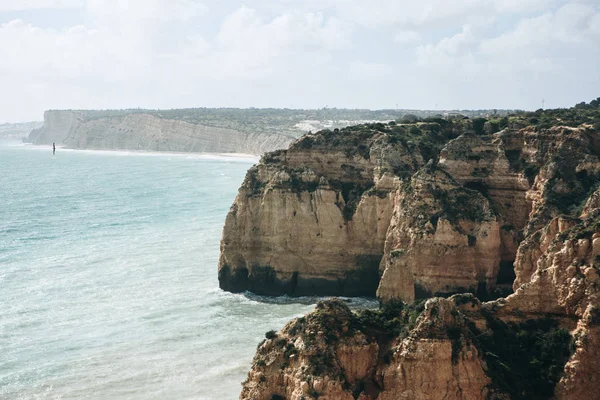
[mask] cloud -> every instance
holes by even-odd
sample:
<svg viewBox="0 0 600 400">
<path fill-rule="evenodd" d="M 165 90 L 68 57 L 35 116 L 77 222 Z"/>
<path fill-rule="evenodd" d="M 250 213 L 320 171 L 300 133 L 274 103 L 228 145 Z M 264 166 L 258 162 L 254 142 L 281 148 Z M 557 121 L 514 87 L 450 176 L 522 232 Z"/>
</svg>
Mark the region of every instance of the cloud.
<svg viewBox="0 0 600 400">
<path fill-rule="evenodd" d="M 202 2 L 191 0 L 87 0 L 87 11 L 94 17 L 100 20 L 101 23 L 111 25 L 115 23 L 120 24 L 127 22 L 131 22 L 138 23 L 146 21 L 163 22 L 171 22 L 175 21 L 186 22 L 193 18 L 206 14 L 209 8 Z"/>
<path fill-rule="evenodd" d="M 553 7 L 557 4 L 557 0 L 495 0 L 494 5 L 497 12 L 504 13 L 528 13 L 537 11 L 542 10 L 546 10 Z"/>
<path fill-rule="evenodd" d="M 322 0 L 336 9 L 339 14 L 356 23 L 371 28 L 386 26 L 392 26 L 415 30 L 419 28 L 437 28 L 449 25 L 455 25 L 458 20 L 463 23 L 473 23 L 483 16 L 491 16 L 504 8 L 496 6 L 504 0 L 456 0 L 452 1 L 444 0 L 413 1 L 409 0 L 374 0 L 367 2 L 359 0 Z M 528 0 L 538 2 L 543 0 Z M 517 0 L 507 0 L 512 2 Z"/>
<path fill-rule="evenodd" d="M 418 62 L 431 76 L 443 77 L 445 73 L 454 79 L 444 81 L 447 89 L 464 91 L 464 84 L 480 83 L 470 88 L 470 94 L 477 94 L 485 102 L 487 96 L 507 97 L 507 91 L 526 104 L 537 104 L 542 97 L 554 99 L 554 104 L 546 102 L 548 106 L 568 105 L 594 96 L 600 88 L 600 79 L 597 72 L 600 68 L 600 31 L 596 28 L 600 17 L 600 9 L 596 6 L 574 2 L 563 5 L 555 11 L 549 11 L 537 16 L 522 18 L 512 29 L 495 36 L 487 37 L 466 24 L 460 33 L 445 38 L 433 44 L 418 46 L 417 51 Z"/>
<path fill-rule="evenodd" d="M 487 40 L 482 43 L 482 52 L 489 54 L 508 51 L 522 55 L 528 54 L 541 55 L 552 57 L 558 55 L 556 50 L 568 51 L 571 46 L 583 45 L 588 46 L 590 50 L 598 50 L 600 37 L 597 30 L 597 23 L 600 19 L 600 12 L 598 8 L 582 4 L 566 4 L 553 13 L 546 13 L 540 16 L 523 19 L 514 30 L 505 33 L 493 39 Z"/>
<path fill-rule="evenodd" d="M 416 51 L 421 65 L 426 65 L 431 64 L 440 65 L 440 63 L 446 64 L 453 59 L 465 57 L 464 56 L 471 53 L 478 42 L 473 34 L 471 25 L 464 25 L 461 32 L 441 40 L 436 44 L 430 44 L 417 47 Z"/>
<path fill-rule="evenodd" d="M 357 0 L 256 0 L 250 8 L 235 0 L 221 2 L 184 0 L 90 0 L 86 2 L 37 0 L 34 4 L 58 7 L 79 5 L 78 24 L 52 29 L 40 27 L 61 25 L 40 22 L 40 13 L 19 13 L 20 19 L 0 24 L 0 122 L 40 118 L 45 108 L 103 108 L 136 107 L 165 108 L 202 106 L 341 107 L 384 107 L 428 108 L 502 107 L 537 108 L 541 95 L 563 106 L 595 97 L 600 89 L 600 12 L 598 3 L 592 0 L 529 1 L 503 0 L 424 0 L 419 2 L 379 0 L 367 3 Z M 35 2 L 21 2 L 22 8 Z M 56 16 L 60 9 L 46 14 Z"/>
<path fill-rule="evenodd" d="M 4 12 L 17 11 L 36 9 L 51 9 L 72 8 L 83 7 L 83 0 L 0 0 L 0 13 Z"/>
<path fill-rule="evenodd" d="M 356 61 L 349 64 L 348 74 L 348 78 L 351 80 L 368 81 L 379 80 L 383 79 L 392 74 L 393 68 L 389 65 L 381 63 L 366 62 L 360 61 Z"/>
<path fill-rule="evenodd" d="M 0 26 L 0 85 L 11 93 L 35 93 L 35 98 L 18 103 L 12 102 L 0 108 L 0 119 L 15 120 L 31 114 L 30 108 L 36 108 L 38 116 L 47 108 L 184 107 L 196 105 L 227 105 L 250 106 L 261 104 L 274 105 L 255 95 L 258 87 L 271 98 L 281 98 L 285 88 L 314 96 L 315 87 L 320 87 L 330 75 L 332 54 L 350 45 L 347 26 L 337 18 L 327 17 L 321 13 L 291 11 L 267 19 L 256 10 L 241 6 L 227 15 L 218 26 L 217 34 L 209 41 L 195 28 L 207 18 L 208 8 L 191 1 L 141 0 L 125 2 L 89 0 L 87 14 L 91 24 L 68 27 L 61 30 L 40 28 L 21 20 L 15 20 Z M 274 89 L 263 89 L 276 83 Z"/>
<path fill-rule="evenodd" d="M 216 38 L 214 50 L 218 65 L 215 69 L 214 73 L 237 76 L 269 76 L 277 70 L 286 71 L 290 66 L 315 64 L 331 58 L 328 52 L 347 47 L 348 40 L 344 25 L 336 18 L 325 18 L 321 13 L 301 13 L 293 12 L 280 15 L 271 20 L 263 20 L 255 9 L 242 7 L 226 17 Z"/>
<path fill-rule="evenodd" d="M 394 42 L 399 43 L 408 43 L 420 41 L 421 37 L 419 33 L 414 31 L 401 31 L 395 34 L 394 37 Z"/>
</svg>

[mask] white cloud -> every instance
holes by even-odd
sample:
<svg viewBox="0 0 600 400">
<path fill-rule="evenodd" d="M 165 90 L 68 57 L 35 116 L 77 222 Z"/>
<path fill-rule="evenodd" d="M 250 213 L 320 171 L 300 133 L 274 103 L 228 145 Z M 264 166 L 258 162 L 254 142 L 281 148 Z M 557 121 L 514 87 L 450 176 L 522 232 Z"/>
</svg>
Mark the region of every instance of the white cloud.
<svg viewBox="0 0 600 400">
<path fill-rule="evenodd" d="M 29 10 L 32 9 L 51 9 L 70 8 L 74 8 L 83 6 L 83 0 L 0 0 L 0 12 Z"/>
<path fill-rule="evenodd" d="M 399 43 L 408 43 L 420 41 L 421 37 L 419 33 L 415 31 L 409 31 L 403 31 L 399 32 L 394 35 L 394 42 Z"/>
<path fill-rule="evenodd" d="M 511 97 L 527 104 L 537 104 L 542 97 L 555 99 L 554 106 L 564 106 L 593 97 L 600 89 L 600 79 L 597 73 L 600 67 L 600 32 L 596 29 L 600 16 L 600 9 L 596 6 L 574 3 L 564 5 L 555 11 L 550 11 L 538 16 L 522 18 L 513 29 L 492 37 L 484 37 L 466 25 L 461 32 L 433 44 L 417 47 L 418 63 L 439 81 L 444 81 L 443 88 L 479 96 L 481 102 L 486 101 L 491 97 Z M 475 84 L 466 91 L 465 86 Z M 453 78 L 445 80 L 444 76 Z"/>
<path fill-rule="evenodd" d="M 360 61 L 354 61 L 349 64 L 348 74 L 348 78 L 352 80 L 363 81 L 375 81 L 383 79 L 392 74 L 393 68 L 389 65 L 381 63 L 377 63 Z"/>
<path fill-rule="evenodd" d="M 494 3 L 497 12 L 520 13 L 527 13 L 542 10 L 546 10 L 556 5 L 557 0 L 496 0 Z"/>
<path fill-rule="evenodd" d="M 462 23 L 472 23 L 483 15 L 491 15 L 497 11 L 496 2 L 501 0 L 430 0 L 424 1 L 402 0 L 372 0 L 367 2 L 360 0 L 322 0 L 333 7 L 344 17 L 358 24 L 371 28 L 386 26 L 394 26 L 412 29 L 420 27 L 434 28 L 442 25 L 455 24 L 458 20 Z"/>
<path fill-rule="evenodd" d="M 31 113 L 30 108 L 37 108 L 37 116 L 46 108 L 168 107 L 200 105 L 229 105 L 248 106 L 257 105 L 256 88 L 278 82 L 274 87 L 280 97 L 285 86 L 297 90 L 307 90 L 320 79 L 326 79 L 333 52 L 349 45 L 348 29 L 343 22 L 319 13 L 289 12 L 267 19 L 251 8 L 241 7 L 226 16 L 213 40 L 207 40 L 193 27 L 206 17 L 207 8 L 194 2 L 180 0 L 176 3 L 164 0 L 130 2 L 89 0 L 88 13 L 94 27 L 80 25 L 59 30 L 39 28 L 29 23 L 18 20 L 0 26 L 0 86 L 12 93 L 35 93 L 35 97 L 21 103 L 10 102 L 0 109 L 0 119 L 15 120 Z M 236 93 L 244 87 L 248 95 Z M 310 72 L 308 80 L 300 75 Z M 316 70 L 321 76 L 315 80 Z M 133 12 L 143 7 L 144 11 Z"/>
<path fill-rule="evenodd" d="M 437 60 L 436 65 L 442 59 L 446 59 L 459 58 L 470 53 L 477 42 L 470 25 L 466 25 L 462 27 L 462 31 L 450 37 L 444 38 L 434 45 L 430 44 L 417 47 L 417 56 L 418 54 L 420 64 L 426 65 L 431 63 L 431 58 L 436 58 Z"/>
<path fill-rule="evenodd" d="M 600 11 L 595 7 L 579 4 L 566 4 L 554 13 L 549 13 L 536 17 L 523 19 L 514 30 L 503 34 L 498 37 L 482 42 L 482 51 L 487 54 L 510 51 L 514 53 L 518 52 L 522 55 L 530 54 L 544 54 L 548 56 L 560 56 L 556 53 L 559 49 L 569 51 L 565 46 L 571 46 L 579 44 L 590 45 L 589 50 L 598 50 L 600 37 L 596 28 L 597 23 L 600 19 Z"/>
<path fill-rule="evenodd" d="M 217 36 L 217 42 L 225 47 L 242 47 L 255 46 L 259 47 L 265 45 L 275 52 L 294 44 L 303 47 L 334 49 L 347 46 L 347 40 L 343 24 L 336 18 L 327 19 L 320 13 L 300 13 L 294 12 L 282 14 L 270 21 L 263 21 L 256 10 L 245 7 L 241 7 L 233 13 L 226 17 Z"/>
<path fill-rule="evenodd" d="M 178 21 L 185 22 L 195 17 L 203 15 L 208 11 L 208 7 L 202 2 L 191 0 L 87 0 L 87 11 L 96 18 L 99 18 L 101 23 L 109 24 L 129 22 L 138 23 L 144 21 L 167 22 Z"/>
<path fill-rule="evenodd" d="M 397 103 L 406 108 L 445 107 L 508 107 L 537 108 L 538 96 L 556 97 L 562 106 L 596 97 L 600 89 L 600 6 L 593 0 L 561 0 L 564 4 L 534 0 L 424 0 L 420 1 L 376 0 L 369 2 L 354 0 L 256 0 L 251 7 L 241 5 L 239 0 L 216 1 L 172 0 L 90 0 L 86 2 L 37 0 L 20 4 L 62 7 L 79 5 L 83 14 L 79 24 L 58 29 L 40 28 L 57 24 L 39 24 L 39 18 L 10 21 L 0 26 L 0 122 L 40 118 L 45 108 L 183 107 L 202 106 L 344 107 L 390 107 Z M 17 2 L 0 2 L 0 7 Z"/>
</svg>

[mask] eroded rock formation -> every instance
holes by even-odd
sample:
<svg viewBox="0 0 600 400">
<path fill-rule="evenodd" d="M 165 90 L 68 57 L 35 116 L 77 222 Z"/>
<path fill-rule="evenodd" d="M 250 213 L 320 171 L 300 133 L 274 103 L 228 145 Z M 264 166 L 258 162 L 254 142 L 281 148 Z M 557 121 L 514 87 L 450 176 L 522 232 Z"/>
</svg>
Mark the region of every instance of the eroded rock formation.
<svg viewBox="0 0 600 400">
<path fill-rule="evenodd" d="M 218 279 L 222 288 L 233 292 L 247 290 L 263 294 L 320 295 L 376 295 L 383 300 L 398 299 L 406 300 L 470 291 L 482 298 L 498 297 L 527 281 L 536 261 L 537 249 L 528 255 L 517 249 L 524 248 L 555 218 L 565 215 L 575 217 L 588 198 L 592 208 L 599 200 L 590 196 L 600 180 L 598 131 L 586 123 L 578 127 L 555 126 L 545 129 L 522 125 L 518 119 L 497 133 L 485 133 L 470 120 L 448 121 L 439 119 L 415 124 L 372 124 L 308 135 L 293 143 L 288 150 L 265 155 L 259 164 L 250 169 L 227 218 L 223 233 Z M 514 262 L 519 257 L 524 258 L 519 273 L 515 274 Z"/>
<path fill-rule="evenodd" d="M 500 263 L 500 224 L 488 200 L 480 192 L 460 186 L 449 174 L 430 165 L 418 171 L 400 192 L 385 242 L 383 259 L 381 263 L 382 276 L 377 295 L 384 300 L 400 298 L 406 301 L 437 295 L 461 291 L 486 291 L 495 287 Z"/>
<path fill-rule="evenodd" d="M 425 303 L 422 315 L 415 320 L 420 310 L 416 309 L 397 310 L 396 320 L 387 321 L 374 313 L 353 314 L 343 302 L 336 300 L 319 303 L 313 313 L 291 322 L 278 334 L 273 334 L 259 346 L 251 371 L 242 391 L 240 399 L 270 400 L 278 397 L 292 400 L 309 399 L 420 399 L 482 399 L 489 391 L 487 387 L 491 382 L 485 373 L 485 364 L 473 341 L 473 335 L 467 326 L 467 321 L 459 312 L 451 300 L 435 299 Z M 398 318 L 406 322 L 404 331 L 390 334 L 384 327 L 386 323 L 401 327 Z"/>
<path fill-rule="evenodd" d="M 382 136 L 368 134 L 362 137 L 369 145 L 360 145 L 355 137 L 341 137 L 339 146 L 332 149 L 327 143 L 329 138 L 325 135 L 314 138 L 310 136 L 304 137 L 289 150 L 269 154 L 263 157 L 263 161 L 249 171 L 226 221 L 221 247 L 219 278 L 222 289 L 233 291 L 249 290 L 263 294 L 280 294 L 307 295 L 312 294 L 373 295 L 379 282 L 378 270 L 384 243 L 393 208 L 393 197 L 400 182 L 395 175 L 385 171 L 385 159 L 370 158 L 368 149 L 384 146 L 377 142 Z M 403 159 L 408 163 L 418 163 L 414 156 L 405 152 Z"/>
<path fill-rule="evenodd" d="M 289 323 L 280 333 L 271 332 L 259 348 L 239 399 L 449 399 L 595 399 L 600 389 L 600 155 L 600 123 L 566 123 L 562 117 L 551 123 L 545 114 L 536 113 L 546 126 L 532 126 L 521 118 L 510 119 L 502 131 L 474 121 L 422 123 L 417 126 L 378 125 L 314 134 L 295 143 L 288 150 L 266 157 L 247 176 L 225 225 L 219 276 L 222 288 L 260 291 L 269 286 L 272 293 L 310 293 L 316 286 L 298 284 L 303 277 L 319 276 L 321 293 L 345 295 L 349 276 L 362 270 L 356 258 L 366 253 L 380 257 L 377 286 L 373 274 L 367 288 L 384 302 L 379 310 L 354 313 L 339 299 L 318 304 L 314 312 Z M 292 211 L 286 218 L 272 211 L 264 221 L 264 211 L 295 200 L 293 210 L 314 211 L 306 205 L 319 190 L 326 191 L 335 208 L 322 197 L 317 208 L 336 216 L 336 223 L 354 235 L 337 235 L 330 230 L 327 242 L 318 245 L 320 255 L 288 269 L 287 252 L 302 260 L 313 249 L 309 235 L 282 244 L 286 235 L 304 227 L 306 217 Z M 316 231 L 328 225 L 313 217 L 310 228 Z M 492 301 L 480 302 L 504 291 L 514 292 Z M 461 292 L 448 298 L 418 299 Z M 379 200 L 375 203 L 368 202 L 373 193 Z M 249 234 L 251 225 L 260 228 Z M 359 217 L 362 231 L 355 227 Z"/>
<path fill-rule="evenodd" d="M 538 237 L 537 250 L 540 254 L 528 282 L 523 284 L 510 296 L 483 304 L 471 294 L 454 295 L 448 299 L 435 298 L 410 306 L 394 304 L 375 312 L 369 310 L 354 315 L 343 302 L 336 300 L 320 303 L 313 313 L 291 322 L 278 334 L 272 333 L 259 348 L 239 399 L 383 399 L 559 399 L 592 400 L 600 389 L 600 365 L 598 350 L 600 339 L 600 209 L 580 219 L 571 219 L 568 224 L 558 219 L 552 220 Z M 530 244 L 527 251 L 536 247 Z"/>
</svg>

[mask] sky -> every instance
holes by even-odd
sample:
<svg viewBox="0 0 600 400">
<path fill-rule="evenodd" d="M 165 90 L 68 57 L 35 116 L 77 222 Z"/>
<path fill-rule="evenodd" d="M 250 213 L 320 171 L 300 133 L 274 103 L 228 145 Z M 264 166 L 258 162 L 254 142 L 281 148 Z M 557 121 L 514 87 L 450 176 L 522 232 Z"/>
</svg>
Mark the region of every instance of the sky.
<svg viewBox="0 0 600 400">
<path fill-rule="evenodd" d="M 249 0 L 245 2 L 229 0 L 0 0 L 0 123 L 42 120 L 45 109 L 87 109 L 225 107 L 420 109 L 475 109 L 492 108 L 531 109 L 565 107 L 600 97 L 600 0 Z"/>
</svg>

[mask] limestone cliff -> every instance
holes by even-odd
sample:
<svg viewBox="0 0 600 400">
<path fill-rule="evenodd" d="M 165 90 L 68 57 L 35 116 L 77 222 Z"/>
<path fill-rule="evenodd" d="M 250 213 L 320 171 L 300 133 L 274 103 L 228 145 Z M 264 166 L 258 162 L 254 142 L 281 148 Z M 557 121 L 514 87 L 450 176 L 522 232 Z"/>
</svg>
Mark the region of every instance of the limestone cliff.
<svg viewBox="0 0 600 400">
<path fill-rule="evenodd" d="M 600 386 L 600 364 L 598 350 L 600 339 L 599 263 L 600 255 L 600 209 L 592 214 L 566 223 L 557 219 L 550 222 L 536 242 L 541 253 L 530 280 L 505 299 L 482 303 L 471 294 L 455 295 L 448 299 L 436 298 L 410 306 L 391 301 L 380 310 L 352 313 L 342 301 L 334 300 L 318 304 L 314 312 L 291 322 L 278 333 L 271 332 L 259 347 L 247 380 L 244 384 L 240 399 L 432 399 L 595 399 Z"/>
<path fill-rule="evenodd" d="M 600 385 L 600 112 L 557 110 L 514 117 L 501 121 L 427 121 L 411 125 L 373 125 L 308 136 L 294 143 L 288 150 L 265 156 L 248 174 L 229 215 L 224 230 L 219 276 L 222 288 L 288 294 L 319 293 L 333 294 L 376 293 L 382 301 L 382 308 L 353 313 L 339 299 L 318 304 L 313 313 L 289 323 L 280 333 L 270 332 L 259 348 L 239 399 L 564 399 L 589 400 L 597 398 Z M 344 235 L 329 231 L 326 243 L 311 240 L 309 235 L 284 237 L 302 231 L 310 219 L 311 233 L 331 228 L 315 210 L 333 211 Z M 366 267 L 356 262 L 364 254 L 374 255 L 368 278 L 352 281 Z M 328 190 L 329 196 L 313 202 L 313 194 Z M 274 210 L 292 204 L 291 212 L 283 216 Z M 290 265 L 287 254 L 307 262 Z M 319 277 L 319 286 L 309 284 L 311 277 Z M 319 256 L 304 259 L 316 248 Z M 455 294 L 448 298 L 418 299 Z M 380 200 L 370 204 L 373 194 Z M 375 274 L 376 256 L 380 260 Z"/>
<path fill-rule="evenodd" d="M 383 246 L 391 218 L 400 178 L 393 170 L 406 176 L 423 164 L 423 157 L 418 147 L 390 141 L 389 136 L 382 132 L 367 130 L 354 131 L 350 128 L 339 131 L 329 131 L 303 137 L 287 150 L 265 155 L 259 164 L 250 169 L 226 220 L 221 247 L 219 278 L 221 287 L 234 292 L 248 290 L 258 293 L 276 295 L 285 293 L 294 295 L 327 294 L 354 296 L 374 295 L 379 281 L 379 266 L 383 253 Z"/>
<path fill-rule="evenodd" d="M 141 112 L 98 115 L 90 111 L 69 111 L 51 110 L 44 113 L 44 126 L 31 132 L 28 140 L 35 144 L 48 144 L 55 143 L 71 148 L 94 149 L 113 149 L 184 152 L 233 152 L 253 154 L 259 154 L 285 147 L 293 140 L 294 136 L 263 131 L 230 129 L 221 127 L 206 125 L 201 122 L 189 122 L 182 120 L 165 118 L 154 114 Z"/>
<path fill-rule="evenodd" d="M 547 319 L 527 319 L 505 322 L 498 317 L 496 303 L 481 303 L 470 294 L 453 296 L 448 299 L 436 298 L 411 306 L 395 303 L 377 311 L 366 310 L 354 315 L 343 302 L 334 299 L 318 304 L 315 311 L 289 323 L 279 333 L 269 332 L 265 341 L 260 344 L 240 396 L 241 400 L 302 399 L 351 399 L 372 400 L 413 399 L 421 400 L 440 399 L 545 399 L 559 393 L 558 398 L 593 399 L 597 372 L 593 370 L 597 361 L 585 351 L 596 352 L 588 339 L 578 338 L 575 345 L 568 331 L 555 321 Z"/>
<path fill-rule="evenodd" d="M 275 398 L 292 400 L 309 399 L 351 400 L 394 399 L 482 399 L 490 392 L 488 385 L 492 382 L 485 374 L 486 365 L 474 343 L 474 336 L 467 326 L 467 322 L 450 300 L 436 299 L 426 303 L 418 320 L 419 309 L 396 309 L 383 316 L 368 311 L 358 315 L 353 314 L 343 302 L 336 300 L 319 303 L 313 313 L 291 322 L 279 334 L 272 334 L 259 346 L 252 368 L 239 399 L 270 400 Z"/>
<path fill-rule="evenodd" d="M 463 291 L 485 292 L 495 288 L 500 262 L 500 223 L 487 198 L 477 191 L 461 186 L 447 173 L 432 166 L 420 170 L 402 187 L 395 207 L 386 239 L 381 267 L 382 275 L 378 291 L 379 297 L 385 300 L 400 298 L 406 301 L 448 293 Z"/>
<path fill-rule="evenodd" d="M 521 246 L 516 268 L 519 274 L 523 263 L 527 281 L 518 287 L 513 295 L 495 302 L 493 306 L 500 317 L 506 319 L 542 316 L 550 316 L 569 328 L 575 340 L 574 344 L 575 350 L 565 367 L 563 376 L 556 389 L 556 399 L 591 399 L 600 388 L 600 361 L 598 350 L 600 339 L 600 209 L 587 210 L 583 219 L 557 217 L 529 241 L 528 246 Z M 533 271 L 528 269 L 533 264 Z"/>
<path fill-rule="evenodd" d="M 477 121 L 432 119 L 414 124 L 372 124 L 307 135 L 294 143 L 287 150 L 265 155 L 259 164 L 250 169 L 226 220 L 221 247 L 219 278 L 221 287 L 234 292 L 248 290 L 264 294 L 376 295 L 383 300 L 398 298 L 407 301 L 425 297 L 470 291 L 482 298 L 499 297 L 526 281 L 533 268 L 533 259 L 516 275 L 514 265 L 520 245 L 527 246 L 534 236 L 554 218 L 563 215 L 574 217 L 600 182 L 599 132 L 589 124 L 572 127 L 558 125 L 547 128 L 524 126 L 522 118 L 516 118 L 503 129 L 494 133 L 487 133 Z"/>
</svg>

